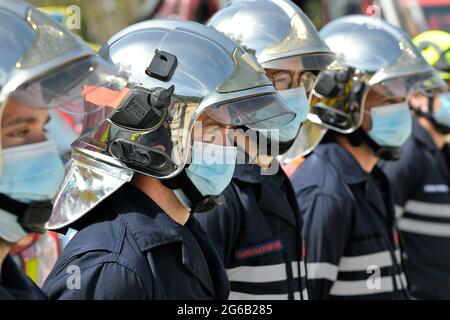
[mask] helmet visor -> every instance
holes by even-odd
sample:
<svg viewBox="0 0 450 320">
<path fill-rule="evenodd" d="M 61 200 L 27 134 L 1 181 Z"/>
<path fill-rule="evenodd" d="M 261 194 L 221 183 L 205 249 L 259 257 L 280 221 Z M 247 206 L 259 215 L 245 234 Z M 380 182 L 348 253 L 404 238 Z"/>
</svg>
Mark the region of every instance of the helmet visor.
<svg viewBox="0 0 450 320">
<path fill-rule="evenodd" d="M 126 84 L 126 79 L 118 75 L 114 67 L 96 57 L 90 57 L 72 63 L 61 68 L 55 72 L 41 78 L 32 80 L 23 84 L 11 94 L 11 99 L 14 99 L 28 106 L 36 108 L 58 108 L 68 113 L 75 114 L 87 114 L 96 110 L 91 110 L 93 104 L 84 104 L 86 97 L 91 96 L 92 97 L 106 89 L 119 94 Z M 116 98 L 116 94 L 109 94 L 107 98 L 113 100 Z M 104 101 L 103 104 L 107 105 L 112 101 Z"/>
<path fill-rule="evenodd" d="M 277 93 L 255 96 L 235 101 L 226 102 L 210 106 L 205 111 L 208 116 L 219 123 L 226 125 L 237 127 L 246 126 L 254 130 L 267 129 L 275 129 L 280 128 L 289 123 L 295 118 L 295 113 Z"/>
<path fill-rule="evenodd" d="M 447 86 L 445 82 L 441 79 L 437 73 L 433 71 L 422 73 L 386 80 L 371 86 L 371 89 L 376 91 L 377 93 L 386 97 L 396 97 L 403 98 L 408 97 L 411 91 L 422 91 L 427 92 L 435 90 L 445 90 Z"/>
<path fill-rule="evenodd" d="M 309 71 L 316 71 L 325 70 L 336 64 L 336 58 L 334 54 L 330 53 L 319 53 L 315 54 L 311 54 L 295 56 L 274 60 L 267 62 L 261 64 L 266 69 L 292 70 Z"/>
</svg>

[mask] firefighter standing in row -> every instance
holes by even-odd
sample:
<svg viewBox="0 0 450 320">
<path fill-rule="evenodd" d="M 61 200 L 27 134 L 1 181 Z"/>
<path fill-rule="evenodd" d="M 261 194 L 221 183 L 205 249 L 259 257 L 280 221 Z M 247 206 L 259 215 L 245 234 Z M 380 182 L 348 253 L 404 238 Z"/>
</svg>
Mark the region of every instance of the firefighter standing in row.
<svg viewBox="0 0 450 320">
<path fill-rule="evenodd" d="M 73 71 L 80 59 L 89 59 L 95 55 L 81 40 L 30 5 L 20 1 L 1 0 L 0 5 L 0 40 L 2 44 L 0 63 L 1 172 L 0 177 L 0 299 L 46 299 L 45 295 L 15 264 L 9 253 L 14 244 L 22 241 L 28 237 L 30 233 L 45 233 L 44 225 L 50 215 L 52 207 L 51 201 L 64 178 L 64 167 L 58 153 L 56 143 L 47 137 L 45 126 L 51 120 L 48 109 L 58 107 L 61 103 L 68 104 L 80 98 L 79 94 L 71 89 L 83 80 L 80 74 Z M 53 45 L 47 45 L 50 38 Z"/>
<path fill-rule="evenodd" d="M 270 168 L 265 168 L 264 163 L 244 164 L 237 165 L 233 179 L 223 194 L 224 204 L 209 212 L 196 214 L 197 218 L 210 236 L 218 246 L 219 251 L 223 258 L 231 288 L 230 299 L 240 300 L 245 299 L 307 299 L 306 280 L 306 273 L 303 260 L 302 228 L 302 220 L 290 182 L 274 158 Z M 250 0 L 233 2 L 213 16 L 208 24 L 231 38 L 252 54 L 265 69 L 281 96 L 297 113 L 297 119 L 279 130 L 278 135 L 267 131 L 260 139 L 268 139 L 271 147 L 277 143 L 281 153 L 287 152 L 296 138 L 301 124 L 309 111 L 308 96 L 318 72 L 325 69 L 335 62 L 335 56 L 321 39 L 313 24 L 303 12 L 290 0 L 272 1 L 260 1 Z"/>
<path fill-rule="evenodd" d="M 439 79 L 433 68 L 423 59 L 408 36 L 402 31 L 378 19 L 365 16 L 350 16 L 333 21 L 322 29 L 320 33 L 327 44 L 336 54 L 347 69 L 343 71 L 324 72 L 320 75 L 311 100 L 312 113 L 308 117 L 314 124 L 322 128 L 325 135 L 322 141 L 293 176 L 292 180 L 300 208 L 304 217 L 304 236 L 306 241 L 308 286 L 311 299 L 405 299 L 409 297 L 395 223 L 393 199 L 387 178 L 377 166 L 378 159 L 391 160 L 400 157 L 400 148 L 411 133 L 411 117 L 406 100 L 409 90 L 415 85 L 429 78 L 439 83 Z"/>
<path fill-rule="evenodd" d="M 412 135 L 403 148 L 402 157 L 399 161 L 384 164 L 383 169 L 394 187 L 397 205 L 398 221 L 398 226 L 405 248 L 406 255 L 405 264 L 411 292 L 414 297 L 420 299 L 450 299 L 450 218 L 450 148 L 446 141 L 446 137 L 450 132 L 450 93 L 446 91 L 424 91 L 419 89 L 411 94 L 409 101 L 414 117 Z M 428 31 L 417 36 L 414 41 L 428 62 L 438 70 L 443 80 L 450 84 L 450 34 L 443 31 Z"/>
<path fill-rule="evenodd" d="M 237 153 L 233 141 L 228 138 L 228 129 L 244 125 L 256 130 L 278 128 L 294 120 L 295 114 L 279 96 L 262 68 L 239 46 L 215 30 L 193 22 L 169 20 L 152 20 L 130 26 L 116 34 L 102 47 L 100 54 L 129 76 L 128 92 L 107 107 L 95 97 L 88 98 L 84 105 L 92 110 L 86 120 L 84 133 L 81 138 L 73 143 L 74 152 L 63 187 L 58 194 L 48 228 L 63 231 L 69 227 L 79 231 L 66 247 L 43 287 L 50 299 L 228 299 L 229 283 L 220 259 L 206 234 L 191 213 L 208 210 L 220 202 L 219 195 L 229 183 L 233 175 Z M 67 282 L 73 280 L 73 287 L 68 289 Z"/>
</svg>

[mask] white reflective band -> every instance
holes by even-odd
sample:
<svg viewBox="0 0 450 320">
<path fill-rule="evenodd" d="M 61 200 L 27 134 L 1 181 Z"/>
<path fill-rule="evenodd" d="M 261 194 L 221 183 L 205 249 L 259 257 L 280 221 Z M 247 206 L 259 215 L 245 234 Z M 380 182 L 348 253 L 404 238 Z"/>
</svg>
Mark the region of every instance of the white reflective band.
<svg viewBox="0 0 450 320">
<path fill-rule="evenodd" d="M 431 236 L 450 237 L 450 223 L 442 223 L 421 221 L 413 219 L 406 218 L 402 218 L 398 223 L 398 229 L 402 231 L 407 232 L 425 235 Z"/>
<path fill-rule="evenodd" d="M 405 211 L 415 214 L 424 216 L 442 218 L 450 218 L 450 204 L 439 204 L 435 203 L 423 202 L 412 200 L 406 202 Z"/>
<path fill-rule="evenodd" d="M 287 281 L 286 266 L 285 262 L 280 264 L 264 266 L 246 266 L 238 267 L 226 270 L 227 276 L 228 274 L 229 281 L 239 282 L 256 283 L 260 283 L 280 281 Z M 297 268 L 294 269 L 297 270 Z"/>
<path fill-rule="evenodd" d="M 229 300 L 288 300 L 290 295 L 286 294 L 253 294 L 245 293 L 241 292 L 231 291 L 229 296 Z M 305 288 L 302 292 L 303 296 L 303 300 L 307 300 L 309 299 L 308 294 L 306 289 Z M 294 292 L 294 300 L 301 300 L 301 297 L 300 292 L 296 291 L 298 292 Z"/>
<path fill-rule="evenodd" d="M 309 300 L 309 297 L 307 289 L 304 289 L 302 292 L 303 296 L 303 300 Z"/>
<path fill-rule="evenodd" d="M 229 296 L 229 300 L 288 300 L 288 294 L 272 294 L 274 295 L 266 294 L 262 295 L 256 294 L 251 294 L 231 291 Z"/>
<path fill-rule="evenodd" d="M 434 185 L 424 185 L 424 191 L 427 193 L 448 193 L 449 191 L 449 186 L 445 184 L 438 184 Z"/>
<path fill-rule="evenodd" d="M 345 296 L 366 295 L 377 294 L 385 292 L 394 292 L 393 277 L 387 276 L 376 279 L 376 278 L 364 280 L 352 281 L 341 281 L 339 280 L 334 283 L 330 291 L 330 295 L 339 296 Z M 398 275 L 396 275 L 397 283 L 399 280 Z M 400 290 L 401 286 L 398 287 Z"/>
<path fill-rule="evenodd" d="M 396 275 L 395 277 L 397 285 L 397 288 L 405 288 L 406 290 L 407 286 L 408 286 L 406 277 L 404 273 L 401 273 L 401 275 Z"/>
<path fill-rule="evenodd" d="M 301 268 L 301 278 L 307 277 L 306 276 L 306 264 L 304 260 L 302 260 L 300 264 Z"/>
<path fill-rule="evenodd" d="M 309 280 L 320 279 L 326 279 L 331 281 L 335 281 L 337 278 L 338 271 L 338 267 L 335 265 L 328 263 L 307 263 L 307 277 Z"/>
<path fill-rule="evenodd" d="M 385 251 L 376 253 L 365 255 L 350 257 L 342 257 L 340 261 L 339 267 L 339 271 L 345 271 L 343 272 L 354 271 L 362 271 L 366 272 L 369 266 L 374 265 L 381 268 L 383 267 L 392 266 L 392 261 L 391 256 L 389 251 Z"/>
<path fill-rule="evenodd" d="M 401 259 L 402 261 L 401 257 L 401 253 L 399 249 L 398 248 L 395 252 L 395 256 L 398 264 L 401 264 Z"/>
<path fill-rule="evenodd" d="M 306 289 L 305 288 L 302 292 L 303 298 L 303 300 L 309 300 L 309 298 L 308 293 Z M 302 300 L 302 297 L 300 296 L 300 292 L 295 292 L 294 295 L 294 300 Z"/>
<path fill-rule="evenodd" d="M 405 287 L 405 290 L 408 286 L 408 284 L 406 276 L 404 273 L 401 273 L 401 278 L 403 286 L 404 289 Z"/>
<path fill-rule="evenodd" d="M 401 218 L 404 213 L 404 208 L 400 206 L 396 205 L 395 206 L 395 216 L 397 219 Z"/>
<path fill-rule="evenodd" d="M 227 276 L 228 274 L 229 281 L 239 282 L 256 283 L 262 283 L 280 281 L 287 281 L 286 264 L 284 263 L 275 265 L 259 266 L 246 266 L 238 267 L 226 270 Z M 293 279 L 298 278 L 298 269 L 300 264 L 300 271 L 301 277 L 305 277 L 306 275 L 305 267 L 303 262 L 298 263 L 296 260 L 291 263 L 292 269 Z"/>
<path fill-rule="evenodd" d="M 298 278 L 298 269 L 300 264 L 300 270 L 301 278 L 305 277 L 306 275 L 306 270 L 304 261 L 300 261 L 300 263 L 296 262 L 298 261 L 294 261 L 293 260 L 292 265 L 293 278 Z"/>
</svg>

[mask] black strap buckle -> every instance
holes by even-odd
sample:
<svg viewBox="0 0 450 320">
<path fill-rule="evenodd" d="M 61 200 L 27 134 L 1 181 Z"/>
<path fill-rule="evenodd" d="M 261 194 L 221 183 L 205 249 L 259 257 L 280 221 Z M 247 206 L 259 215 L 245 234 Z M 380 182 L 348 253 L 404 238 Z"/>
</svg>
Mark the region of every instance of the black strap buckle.
<svg viewBox="0 0 450 320">
<path fill-rule="evenodd" d="M 36 201 L 31 203 L 23 213 L 24 214 L 20 215 L 18 221 L 24 229 L 28 232 L 32 232 L 43 233 L 47 230 L 45 228 L 45 224 L 51 216 L 52 210 L 52 205 L 50 201 Z"/>
</svg>

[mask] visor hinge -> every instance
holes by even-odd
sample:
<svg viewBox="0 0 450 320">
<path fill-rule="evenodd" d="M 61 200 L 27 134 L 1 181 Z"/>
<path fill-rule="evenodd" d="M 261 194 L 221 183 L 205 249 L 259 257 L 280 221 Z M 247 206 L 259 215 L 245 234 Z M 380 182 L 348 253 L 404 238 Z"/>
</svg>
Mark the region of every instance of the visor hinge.
<svg viewBox="0 0 450 320">
<path fill-rule="evenodd" d="M 167 115 L 167 111 L 170 106 L 172 97 L 175 87 L 172 85 L 167 89 L 159 87 L 153 89 L 149 91 L 142 89 L 136 89 L 136 91 L 126 103 L 123 107 L 119 108 L 110 118 L 110 121 L 119 126 L 139 130 L 154 130 L 159 127 Z"/>
</svg>

